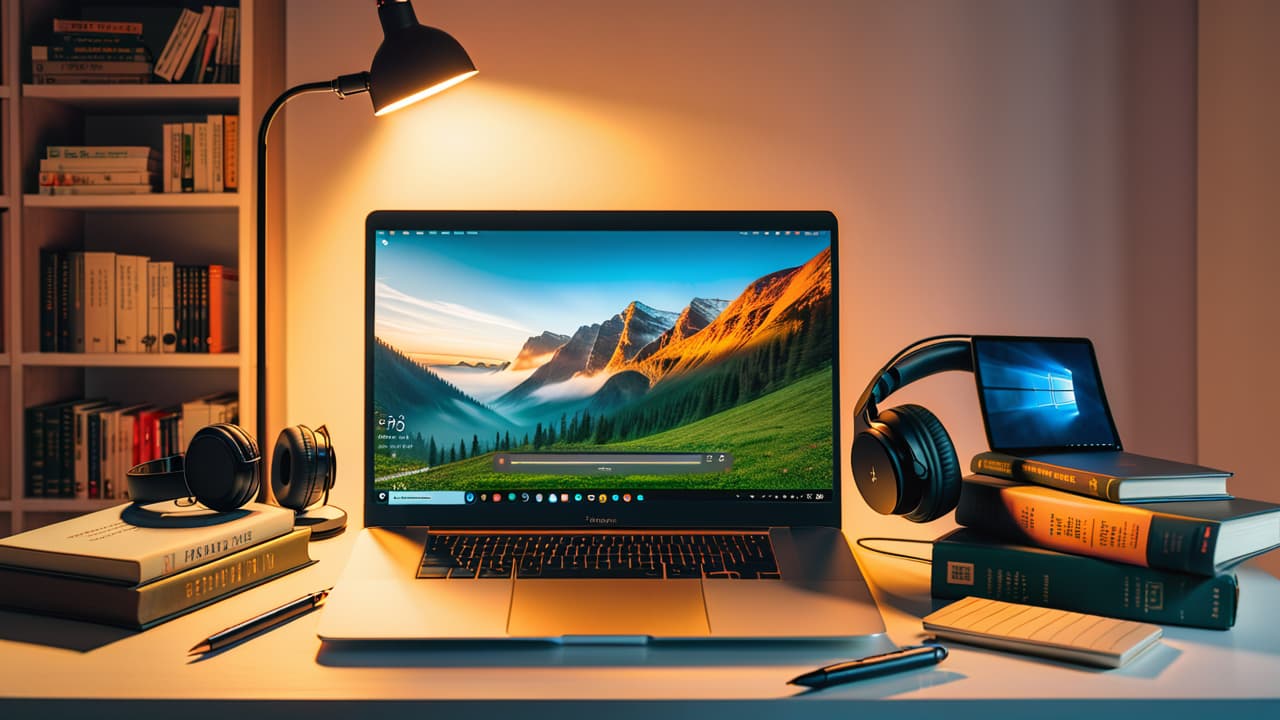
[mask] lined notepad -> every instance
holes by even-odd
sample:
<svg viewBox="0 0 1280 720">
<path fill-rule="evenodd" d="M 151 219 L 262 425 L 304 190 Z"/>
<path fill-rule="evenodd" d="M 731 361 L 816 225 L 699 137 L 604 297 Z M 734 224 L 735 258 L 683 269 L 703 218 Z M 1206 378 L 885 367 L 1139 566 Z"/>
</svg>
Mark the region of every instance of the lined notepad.
<svg viewBox="0 0 1280 720">
<path fill-rule="evenodd" d="M 1160 627 L 1150 624 L 975 597 L 966 597 L 923 618 L 924 628 L 945 639 L 1102 667 L 1119 667 L 1158 641 L 1163 633 Z"/>
</svg>

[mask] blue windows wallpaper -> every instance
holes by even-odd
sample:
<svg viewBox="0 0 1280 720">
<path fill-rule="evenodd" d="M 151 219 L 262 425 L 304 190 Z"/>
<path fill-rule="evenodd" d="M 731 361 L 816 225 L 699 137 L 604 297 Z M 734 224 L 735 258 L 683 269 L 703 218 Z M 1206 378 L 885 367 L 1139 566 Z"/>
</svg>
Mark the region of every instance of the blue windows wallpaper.
<svg viewBox="0 0 1280 720">
<path fill-rule="evenodd" d="M 1119 448 L 1118 438 L 1106 401 L 1091 344 L 1084 340 L 1028 338 L 974 338 L 974 359 L 978 388 L 990 445 L 997 450 Z"/>
</svg>

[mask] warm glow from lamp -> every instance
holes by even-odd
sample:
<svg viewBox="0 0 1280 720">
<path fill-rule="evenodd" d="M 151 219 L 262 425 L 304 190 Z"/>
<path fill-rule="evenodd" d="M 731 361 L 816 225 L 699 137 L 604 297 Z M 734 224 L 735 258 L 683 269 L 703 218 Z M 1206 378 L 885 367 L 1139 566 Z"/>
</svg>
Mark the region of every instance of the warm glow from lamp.
<svg viewBox="0 0 1280 720">
<path fill-rule="evenodd" d="M 377 0 L 377 12 L 385 38 L 373 58 L 368 71 L 341 75 L 328 82 L 303 83 L 287 89 L 269 105 L 258 128 L 256 219 L 256 354 L 255 431 L 262 437 L 268 437 L 270 428 L 267 414 L 268 384 L 268 323 L 273 319 L 267 314 L 268 242 L 267 189 L 268 137 L 273 118 L 290 99 L 304 94 L 331 92 L 342 98 L 368 92 L 376 115 L 383 115 L 439 93 L 477 74 L 476 67 L 458 41 L 446 32 L 419 24 L 409 0 Z M 346 513 L 327 504 L 329 495 L 326 490 L 323 506 L 299 513 L 297 522 L 317 529 L 338 523 L 337 528 L 345 527 Z M 263 473 L 270 471 L 264 458 Z"/>
<path fill-rule="evenodd" d="M 393 102 L 375 111 L 374 116 L 381 116 L 406 107 L 455 86 L 477 74 L 479 70 L 473 70 L 458 75 L 445 81 L 441 82 Z"/>
</svg>

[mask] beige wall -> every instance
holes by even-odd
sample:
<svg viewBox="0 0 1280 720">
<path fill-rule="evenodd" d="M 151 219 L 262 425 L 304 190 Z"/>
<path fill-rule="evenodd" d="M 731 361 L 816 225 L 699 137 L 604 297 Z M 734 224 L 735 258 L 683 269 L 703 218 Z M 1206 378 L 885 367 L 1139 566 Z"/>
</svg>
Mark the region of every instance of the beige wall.
<svg viewBox="0 0 1280 720">
<path fill-rule="evenodd" d="M 1237 470 L 1232 486 L 1238 494 L 1280 502 L 1280 474 L 1275 457 L 1277 409 L 1280 405 L 1280 384 L 1271 381 L 1280 365 L 1280 242 L 1280 90 L 1280 46 L 1275 36 L 1280 24 L 1280 3 L 1263 0 L 1209 0 L 1200 6 L 1198 223 L 1199 451 L 1202 461 Z M 1280 552 L 1260 559 L 1271 572 L 1280 574 Z"/>
<path fill-rule="evenodd" d="M 1117 419 L 1131 449 L 1191 458 L 1195 403 L 1193 231 L 1186 178 L 1194 173 L 1194 144 L 1184 116 L 1193 101 L 1194 10 L 1190 2 L 911 2 L 668 0 L 624 3 L 593 0 L 420 0 L 420 19 L 455 34 L 482 70 L 477 78 L 424 105 L 375 120 L 366 98 L 302 97 L 287 116 L 288 422 L 328 423 L 341 450 L 339 502 L 357 509 L 361 474 L 363 219 L 371 209 L 771 208 L 833 210 L 840 218 L 845 413 L 871 372 L 900 346 L 921 336 L 954 331 L 1092 336 L 1097 344 Z M 292 84 L 364 69 L 381 37 L 371 2 L 295 0 L 289 4 L 287 73 Z M 937 377 L 901 394 L 932 407 L 951 430 L 963 459 L 984 448 L 971 378 Z M 880 519 L 855 501 L 846 510 L 869 531 L 935 536 L 943 529 Z"/>
</svg>

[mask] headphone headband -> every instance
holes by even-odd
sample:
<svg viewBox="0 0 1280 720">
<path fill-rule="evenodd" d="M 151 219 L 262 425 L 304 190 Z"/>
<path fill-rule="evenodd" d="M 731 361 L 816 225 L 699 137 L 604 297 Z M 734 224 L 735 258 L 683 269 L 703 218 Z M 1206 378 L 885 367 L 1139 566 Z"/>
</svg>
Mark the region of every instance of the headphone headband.
<svg viewBox="0 0 1280 720">
<path fill-rule="evenodd" d="M 938 335 L 912 343 L 894 355 L 881 369 L 859 397 L 853 415 L 866 428 L 878 413 L 876 405 L 900 388 L 926 377 L 946 371 L 973 371 L 972 336 L 962 335 Z"/>
<path fill-rule="evenodd" d="M 961 485 L 961 472 L 954 447 L 944 427 L 928 409 L 920 405 L 903 405 L 880 412 L 877 405 L 898 389 L 923 378 L 946 371 L 973 371 L 972 335 L 939 335 L 915 342 L 896 353 L 874 377 L 860 397 L 854 411 L 855 438 L 850 453 L 850 466 L 860 494 L 878 513 L 901 515 L 914 522 L 928 522 L 955 508 Z"/>
</svg>

